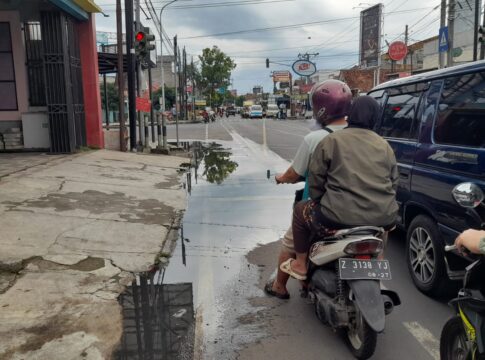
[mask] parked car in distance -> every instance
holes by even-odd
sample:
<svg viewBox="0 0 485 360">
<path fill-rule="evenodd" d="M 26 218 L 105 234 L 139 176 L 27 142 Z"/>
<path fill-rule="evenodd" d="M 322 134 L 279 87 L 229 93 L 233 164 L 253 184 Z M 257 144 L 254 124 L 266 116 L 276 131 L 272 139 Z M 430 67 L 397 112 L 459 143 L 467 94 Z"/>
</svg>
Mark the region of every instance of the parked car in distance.
<svg viewBox="0 0 485 360">
<path fill-rule="evenodd" d="M 418 289 L 427 295 L 440 296 L 455 288 L 449 281 L 459 279 L 462 269 L 470 262 L 456 253 L 445 253 L 444 246 L 452 244 L 459 233 L 470 227 L 479 228 L 485 221 L 485 210 L 483 206 L 472 209 L 464 209 L 453 199 L 452 190 L 460 183 L 473 183 L 485 192 L 485 60 L 395 80 L 379 85 L 368 94 L 376 99 L 383 109 L 375 130 L 388 141 L 395 153 L 399 168 L 399 185 L 397 191 L 397 200 L 400 207 L 398 219 L 399 225 L 406 230 L 406 261 L 413 281 Z"/>
<path fill-rule="evenodd" d="M 263 113 L 262 106 L 260 105 L 252 105 L 250 108 L 249 114 L 249 118 L 253 119 L 254 118 L 261 118 L 263 117 Z"/>
<path fill-rule="evenodd" d="M 276 118 L 278 114 L 279 110 L 277 105 L 275 104 L 269 104 L 266 111 L 266 117 L 271 118 Z"/>
</svg>

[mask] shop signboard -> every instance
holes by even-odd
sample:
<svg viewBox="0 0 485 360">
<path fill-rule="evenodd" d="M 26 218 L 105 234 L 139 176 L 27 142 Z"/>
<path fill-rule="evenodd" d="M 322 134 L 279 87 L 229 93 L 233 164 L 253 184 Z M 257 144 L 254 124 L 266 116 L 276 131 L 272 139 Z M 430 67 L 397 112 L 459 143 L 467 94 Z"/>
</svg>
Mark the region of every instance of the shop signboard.
<svg viewBox="0 0 485 360">
<path fill-rule="evenodd" d="M 298 75 L 303 76 L 310 76 L 316 73 L 316 66 L 313 62 L 306 60 L 297 60 L 297 61 L 293 63 L 292 68 L 294 72 Z"/>
<path fill-rule="evenodd" d="M 290 72 L 285 70 L 286 71 L 274 71 L 273 74 L 273 82 L 291 82 L 291 74 Z"/>
<path fill-rule="evenodd" d="M 380 48 L 382 16 L 382 4 L 378 4 L 362 11 L 360 18 L 360 46 L 359 57 L 361 66 L 365 68 L 378 66 L 379 64 Z"/>
</svg>

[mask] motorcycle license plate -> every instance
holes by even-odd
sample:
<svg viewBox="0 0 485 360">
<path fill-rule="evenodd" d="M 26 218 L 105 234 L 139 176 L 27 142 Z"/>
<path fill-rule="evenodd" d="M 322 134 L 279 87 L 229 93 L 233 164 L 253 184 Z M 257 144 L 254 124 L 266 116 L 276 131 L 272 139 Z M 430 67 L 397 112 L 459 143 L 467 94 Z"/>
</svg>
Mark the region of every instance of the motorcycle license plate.
<svg viewBox="0 0 485 360">
<path fill-rule="evenodd" d="M 339 258 L 339 274 L 341 279 L 346 280 L 368 279 L 383 280 L 391 280 L 392 278 L 388 260 L 368 260 L 349 258 Z"/>
</svg>

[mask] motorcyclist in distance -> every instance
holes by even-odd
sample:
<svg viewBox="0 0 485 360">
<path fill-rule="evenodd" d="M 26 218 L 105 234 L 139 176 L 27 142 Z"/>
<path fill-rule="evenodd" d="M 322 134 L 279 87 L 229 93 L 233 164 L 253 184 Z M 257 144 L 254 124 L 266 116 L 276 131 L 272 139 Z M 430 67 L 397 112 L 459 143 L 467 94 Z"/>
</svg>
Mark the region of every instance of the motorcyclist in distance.
<svg viewBox="0 0 485 360">
<path fill-rule="evenodd" d="M 311 156 L 318 143 L 326 136 L 333 132 L 341 130 L 347 126 L 346 117 L 350 109 L 352 97 L 350 88 L 343 82 L 336 80 L 328 80 L 314 86 L 312 90 L 311 97 L 314 118 L 319 125 L 318 129 L 311 132 L 305 136 L 290 167 L 284 173 L 276 175 L 275 179 L 278 184 L 285 183 L 296 183 L 302 180 L 300 178 L 306 177 Z M 281 263 L 291 258 L 295 258 L 292 229 L 290 225 L 290 227 L 281 240 L 282 245 L 278 259 L 278 267 L 276 279 L 270 279 L 265 287 L 265 292 L 269 295 L 277 297 L 281 299 L 288 299 L 289 295 L 286 286 L 289 275 L 281 271 L 279 267 Z M 306 182 L 305 191 L 302 196 L 303 201 L 309 197 L 308 183 Z"/>
<path fill-rule="evenodd" d="M 485 230 L 480 230 L 468 229 L 463 232 L 456 238 L 455 242 L 456 248 L 460 251 L 464 248 L 468 249 L 472 253 L 485 255 Z"/>
</svg>

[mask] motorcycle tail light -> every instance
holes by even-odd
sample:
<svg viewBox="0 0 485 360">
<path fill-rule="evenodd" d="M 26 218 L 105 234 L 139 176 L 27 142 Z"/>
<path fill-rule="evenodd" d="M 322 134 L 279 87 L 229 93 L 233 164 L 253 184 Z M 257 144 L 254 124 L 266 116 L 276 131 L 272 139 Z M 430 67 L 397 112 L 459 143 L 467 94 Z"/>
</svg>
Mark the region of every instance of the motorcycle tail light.
<svg viewBox="0 0 485 360">
<path fill-rule="evenodd" d="M 345 247 L 344 252 L 349 255 L 373 255 L 381 253 L 383 249 L 382 242 L 381 240 L 373 239 L 366 239 L 368 240 L 363 240 L 350 243 Z"/>
</svg>

